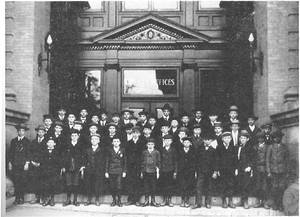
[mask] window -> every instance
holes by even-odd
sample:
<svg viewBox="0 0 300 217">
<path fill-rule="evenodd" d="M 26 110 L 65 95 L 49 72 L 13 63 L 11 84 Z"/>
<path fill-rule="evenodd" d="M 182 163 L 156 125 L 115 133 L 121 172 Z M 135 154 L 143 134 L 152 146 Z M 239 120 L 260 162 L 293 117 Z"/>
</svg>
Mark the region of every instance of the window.
<svg viewBox="0 0 300 217">
<path fill-rule="evenodd" d="M 98 0 L 89 0 L 88 2 L 90 6 L 90 9 L 93 10 L 103 10 L 104 6 L 103 8 L 103 3 L 105 2 Z"/>
<path fill-rule="evenodd" d="M 220 1 L 212 0 L 207 0 L 205 1 L 199 1 L 199 9 L 215 8 L 220 8 Z"/>
<path fill-rule="evenodd" d="M 123 95 L 126 96 L 149 96 L 149 97 L 153 96 L 157 97 L 172 96 L 178 96 L 178 71 L 175 69 L 124 69 L 123 72 Z"/>
<path fill-rule="evenodd" d="M 101 71 L 99 70 L 90 70 L 85 72 L 85 98 L 89 100 L 88 101 L 92 103 L 99 108 L 100 108 L 101 102 Z"/>
<path fill-rule="evenodd" d="M 123 10 L 134 11 L 142 10 L 144 11 L 163 10 L 165 11 L 180 10 L 179 3 L 179 1 L 171 0 L 163 0 L 165 1 L 157 0 L 128 0 L 122 2 Z"/>
</svg>

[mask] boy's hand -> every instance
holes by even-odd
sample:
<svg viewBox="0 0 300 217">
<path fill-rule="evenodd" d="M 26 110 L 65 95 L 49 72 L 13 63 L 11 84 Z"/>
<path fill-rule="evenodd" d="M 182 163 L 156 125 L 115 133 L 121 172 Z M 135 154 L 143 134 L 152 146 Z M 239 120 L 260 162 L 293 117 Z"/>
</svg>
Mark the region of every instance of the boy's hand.
<svg viewBox="0 0 300 217">
<path fill-rule="evenodd" d="M 271 173 L 268 173 L 267 176 L 270 177 L 271 177 Z"/>
<path fill-rule="evenodd" d="M 122 174 L 122 178 L 125 178 L 126 176 L 126 172 L 123 172 Z"/>
<path fill-rule="evenodd" d="M 239 175 L 238 174 L 238 169 L 235 169 L 235 176 Z"/>
<path fill-rule="evenodd" d="M 10 161 L 8 164 L 8 168 L 11 172 L 12 168 L 12 165 Z"/>
<path fill-rule="evenodd" d="M 245 172 L 250 172 L 251 171 L 251 167 L 249 165 L 246 169 L 245 167 Z"/>
<path fill-rule="evenodd" d="M 109 173 L 106 172 L 105 174 L 105 178 L 109 178 Z"/>
<path fill-rule="evenodd" d="M 156 177 L 158 180 L 160 175 L 158 171 L 157 170 Z"/>
<path fill-rule="evenodd" d="M 216 171 L 215 171 L 212 176 L 213 179 L 216 179 L 218 175 Z"/>
<path fill-rule="evenodd" d="M 64 168 L 61 169 L 61 174 L 66 172 L 66 169 Z"/>
<path fill-rule="evenodd" d="M 143 179 L 143 173 L 141 171 L 140 178 Z"/>
<path fill-rule="evenodd" d="M 26 162 L 24 166 L 24 170 L 27 171 L 29 168 L 29 162 Z"/>
<path fill-rule="evenodd" d="M 176 179 L 177 175 L 177 173 L 173 173 L 173 179 Z"/>
<path fill-rule="evenodd" d="M 195 179 L 197 179 L 197 173 L 196 171 L 194 175 Z"/>
</svg>

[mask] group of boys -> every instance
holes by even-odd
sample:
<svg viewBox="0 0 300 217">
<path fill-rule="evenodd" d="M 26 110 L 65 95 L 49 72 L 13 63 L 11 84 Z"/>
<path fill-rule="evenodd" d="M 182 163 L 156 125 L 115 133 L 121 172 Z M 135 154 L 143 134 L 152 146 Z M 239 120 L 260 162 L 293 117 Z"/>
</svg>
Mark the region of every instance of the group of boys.
<svg viewBox="0 0 300 217">
<path fill-rule="evenodd" d="M 189 200 L 194 193 L 197 198 L 191 208 L 201 208 L 203 195 L 205 199 L 205 208 L 211 208 L 211 200 L 214 186 L 219 186 L 223 208 L 235 208 L 232 198 L 236 193 L 241 196 L 244 208 L 249 208 L 248 199 L 253 191 L 259 202 L 254 206 L 269 209 L 268 199 L 273 199 L 272 209 L 282 209 L 282 196 L 285 189 L 289 155 L 287 147 L 280 142 L 284 134 L 277 130 L 272 132 L 272 124 L 265 124 L 259 129 L 255 124 L 257 117 L 249 115 L 246 123 L 240 123 L 237 105 L 230 106 L 227 116 L 221 119 L 216 111 L 209 111 L 206 118 L 201 108 L 194 109 L 192 116 L 185 112 L 178 118 L 172 117 L 172 109 L 168 103 L 162 107 L 163 116 L 159 118 L 144 111 L 139 112 L 139 118 L 135 117 L 131 110 L 125 109 L 120 114 L 113 113 L 109 122 L 107 112 L 103 109 L 89 115 L 87 109 L 82 108 L 77 118 L 75 112 L 59 109 L 55 118 L 50 115 L 44 115 L 43 124 L 36 127 L 37 136 L 31 143 L 25 136 L 25 131 L 29 129 L 23 124 L 16 126 L 18 134 L 11 142 L 8 158 L 8 167 L 11 172 L 15 187 L 16 204 L 24 204 L 24 192 L 35 192 L 35 198 L 30 203 L 40 203 L 44 206 L 55 206 L 54 196 L 61 180 L 65 182 L 67 194 L 67 198 L 62 206 L 72 205 L 79 206 L 77 199 L 80 183 L 84 183 L 87 198 L 84 205 L 92 205 L 92 197 L 95 196 L 95 205 L 100 206 L 99 198 L 105 188 L 105 182 L 109 182 L 109 189 L 113 199 L 112 206 L 122 206 L 121 199 L 122 190 L 127 190 L 128 198 L 126 205 L 151 206 L 173 206 L 171 199 L 177 184 L 182 198 L 181 207 L 191 207 Z M 163 195 L 163 201 L 160 205 L 154 200 L 158 187 Z M 146 194 L 144 203 L 139 203 L 142 193 Z M 73 193 L 73 202 L 70 200 Z"/>
</svg>

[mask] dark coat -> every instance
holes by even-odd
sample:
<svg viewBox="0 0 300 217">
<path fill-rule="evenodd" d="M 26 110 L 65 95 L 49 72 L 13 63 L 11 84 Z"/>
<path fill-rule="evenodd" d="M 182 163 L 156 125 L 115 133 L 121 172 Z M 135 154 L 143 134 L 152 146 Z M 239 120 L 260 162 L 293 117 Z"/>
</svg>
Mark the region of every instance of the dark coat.
<svg viewBox="0 0 300 217">
<path fill-rule="evenodd" d="M 120 150 L 116 153 L 113 148 L 114 147 L 111 147 L 107 149 L 106 164 L 106 172 L 112 174 L 120 174 L 127 171 L 127 159 L 126 155 L 125 150 L 124 148 L 120 148 Z"/>
<path fill-rule="evenodd" d="M 255 170 L 258 172 L 266 172 L 266 159 L 267 147 L 266 143 L 261 147 L 260 148 L 258 143 L 256 143 L 253 148 L 254 152 L 253 162 L 255 163 Z"/>
<path fill-rule="evenodd" d="M 29 161 L 30 155 L 29 149 L 30 143 L 29 138 L 28 140 L 25 136 L 21 141 L 18 141 L 18 137 L 12 139 L 10 144 L 10 148 L 8 154 L 8 161 L 11 162 L 14 171 L 14 168 L 23 168 L 26 162 Z"/>
<path fill-rule="evenodd" d="M 196 150 L 203 145 L 203 138 L 202 140 L 201 136 L 197 137 L 196 138 L 193 134 L 192 139 L 192 144 L 194 149 Z"/>
<path fill-rule="evenodd" d="M 196 169 L 197 173 L 212 173 L 212 172 L 217 170 L 216 159 L 216 151 L 214 148 L 210 147 L 206 150 L 205 146 L 202 144 L 196 151 Z"/>
<path fill-rule="evenodd" d="M 217 167 L 218 170 L 227 170 L 234 171 L 236 168 L 237 170 L 237 156 L 235 147 L 231 143 L 228 147 L 228 149 L 226 149 L 223 143 L 222 143 L 218 145 L 216 149 Z"/>
<path fill-rule="evenodd" d="M 104 177 L 106 161 L 106 149 L 100 145 L 96 150 L 95 153 L 91 147 L 85 150 L 84 163 L 85 168 L 85 172 L 89 173 L 90 174 L 95 174 L 99 176 L 103 176 Z"/>
<path fill-rule="evenodd" d="M 44 148 L 45 150 L 46 148 L 46 138 L 43 139 L 39 144 L 38 139 L 37 137 L 36 139 L 32 140 L 32 142 L 30 144 L 29 148 L 29 152 L 30 158 L 29 156 L 30 161 L 35 161 L 33 162 L 39 163 L 41 160 L 41 154 Z"/>
<path fill-rule="evenodd" d="M 140 138 L 139 138 L 136 143 L 132 140 L 128 141 L 125 148 L 127 160 L 127 166 L 128 170 L 132 170 L 130 169 L 136 170 L 140 170 L 141 158 L 142 153 L 145 148 L 145 145 L 142 139 Z"/>
<path fill-rule="evenodd" d="M 268 173 L 287 173 L 288 169 L 289 153 L 288 149 L 285 144 L 280 144 L 279 148 L 278 145 L 273 143 L 269 146 L 268 146 L 266 158 L 266 168 Z"/>
<path fill-rule="evenodd" d="M 161 168 L 161 156 L 158 150 L 154 149 L 151 154 L 147 149 L 142 152 L 141 165 L 141 172 L 154 173 L 156 172 L 156 168 Z"/>
<path fill-rule="evenodd" d="M 163 172 L 169 172 L 173 171 L 177 173 L 177 152 L 175 148 L 171 146 L 168 151 L 167 149 L 163 147 L 160 149 L 161 161 L 161 167 L 160 171 Z"/>
<path fill-rule="evenodd" d="M 237 158 L 238 168 L 239 171 L 244 171 L 245 169 L 245 168 L 249 167 L 253 168 L 253 163 L 254 165 L 253 158 L 254 156 L 253 149 L 252 145 L 248 142 L 243 146 L 240 146 L 242 145 L 236 147 Z M 240 148 L 240 154 L 238 159 L 238 152 Z"/>
<path fill-rule="evenodd" d="M 67 172 L 79 171 L 79 169 L 83 166 L 84 162 L 84 157 L 83 150 L 80 143 L 78 141 L 77 143 L 74 147 L 71 143 L 68 144 L 66 149 L 62 154 L 62 167 L 64 167 L 65 168 Z"/>
<path fill-rule="evenodd" d="M 53 149 L 52 153 L 49 152 L 48 149 L 43 149 L 42 153 L 41 154 L 41 163 L 40 165 L 42 173 L 43 178 L 47 179 L 47 177 L 52 177 L 56 176 L 56 177 L 60 175 L 60 170 L 62 167 L 62 160 L 61 156 L 58 152 L 57 150 Z"/>
<path fill-rule="evenodd" d="M 54 133 L 50 134 L 49 133 L 48 139 L 51 135 L 55 141 L 56 144 L 55 149 L 57 149 L 59 153 L 61 153 L 66 149 L 67 145 L 70 140 L 70 134 L 69 137 L 66 137 L 65 134 L 62 134 L 57 137 L 56 137 Z"/>
</svg>

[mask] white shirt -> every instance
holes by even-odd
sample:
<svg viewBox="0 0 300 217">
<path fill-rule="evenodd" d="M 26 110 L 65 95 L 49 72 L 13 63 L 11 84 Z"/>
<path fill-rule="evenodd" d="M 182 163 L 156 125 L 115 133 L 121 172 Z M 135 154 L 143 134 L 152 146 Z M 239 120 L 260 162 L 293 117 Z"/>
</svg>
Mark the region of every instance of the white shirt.
<svg viewBox="0 0 300 217">
<path fill-rule="evenodd" d="M 18 141 L 22 140 L 24 137 L 25 136 L 19 137 L 18 135 Z"/>
<path fill-rule="evenodd" d="M 235 147 L 238 143 L 238 131 L 234 132 L 233 130 L 232 132 L 232 136 L 234 144 Z"/>
<path fill-rule="evenodd" d="M 92 145 L 92 150 L 95 152 L 99 146 L 98 144 L 95 146 Z"/>
<path fill-rule="evenodd" d="M 250 131 L 251 130 L 253 132 L 255 128 L 255 125 L 250 126 L 249 124 Z"/>
<path fill-rule="evenodd" d="M 117 147 L 113 147 L 113 148 L 116 154 L 117 153 L 118 153 L 120 149 L 120 147 L 115 148 Z"/>
<path fill-rule="evenodd" d="M 191 149 L 189 147 L 187 148 L 188 147 L 184 147 L 184 152 L 186 153 Z"/>
</svg>

